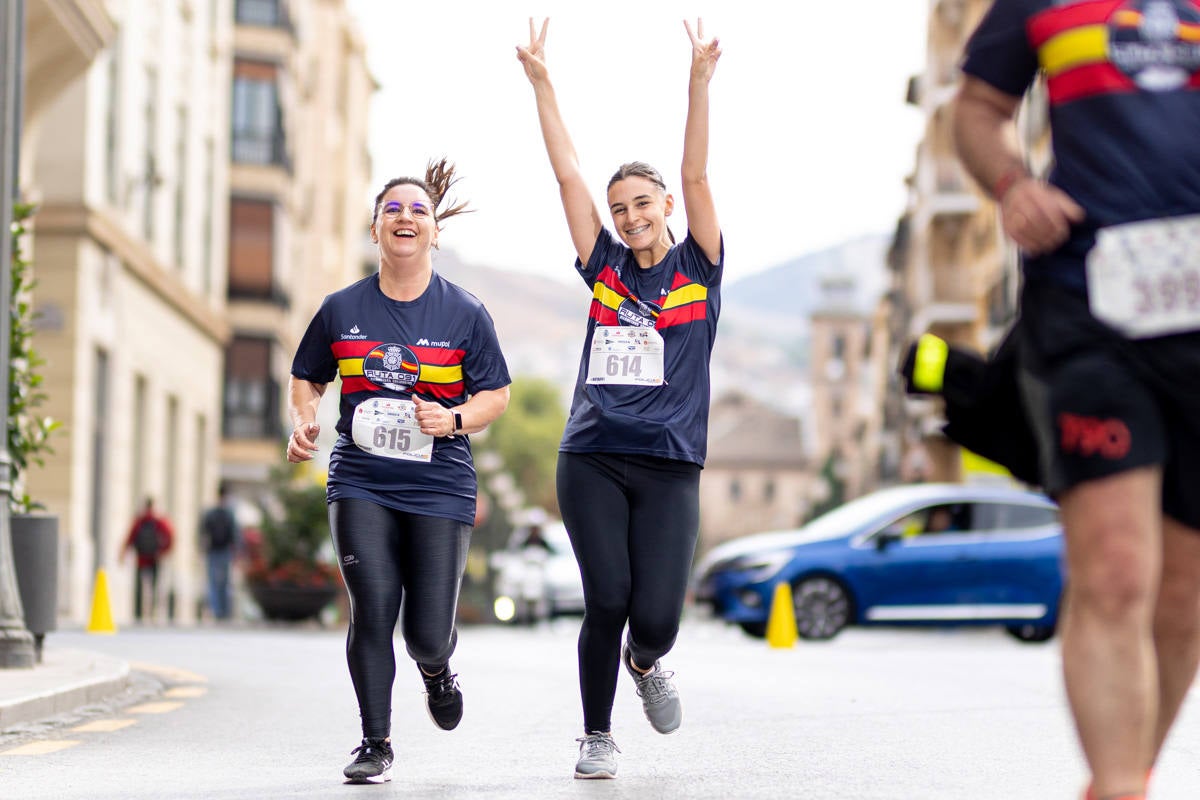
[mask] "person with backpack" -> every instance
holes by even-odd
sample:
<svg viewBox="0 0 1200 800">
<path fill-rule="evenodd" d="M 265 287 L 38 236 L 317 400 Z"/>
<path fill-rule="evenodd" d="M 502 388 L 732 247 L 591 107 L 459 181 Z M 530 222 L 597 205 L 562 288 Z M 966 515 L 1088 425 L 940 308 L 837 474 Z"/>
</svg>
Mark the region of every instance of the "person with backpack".
<svg viewBox="0 0 1200 800">
<path fill-rule="evenodd" d="M 206 510 L 202 516 L 200 530 L 200 543 L 205 553 L 208 582 L 208 600 L 210 610 L 216 620 L 225 620 L 231 617 L 230 571 L 240 545 L 240 529 L 227 487 L 223 484 L 219 487 L 217 504 Z"/>
<path fill-rule="evenodd" d="M 122 552 L 134 551 L 137 561 L 135 584 L 135 618 L 140 621 L 145 617 L 153 619 L 157 592 L 158 568 L 161 557 L 170 550 L 173 542 L 173 531 L 166 518 L 156 513 L 153 498 L 147 497 L 142 512 L 133 520 Z M 148 599 L 143 603 L 143 591 Z"/>
</svg>

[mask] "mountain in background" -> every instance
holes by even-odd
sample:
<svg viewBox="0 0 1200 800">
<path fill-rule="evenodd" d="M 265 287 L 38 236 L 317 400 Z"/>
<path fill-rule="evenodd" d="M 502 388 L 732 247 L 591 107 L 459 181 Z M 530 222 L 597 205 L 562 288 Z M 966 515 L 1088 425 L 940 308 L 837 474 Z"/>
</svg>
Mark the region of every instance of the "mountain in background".
<svg viewBox="0 0 1200 800">
<path fill-rule="evenodd" d="M 881 234 L 860 237 L 783 263 L 739 279 L 735 257 L 729 266 L 722 292 L 721 322 L 713 356 L 713 397 L 732 390 L 743 391 L 787 413 L 803 414 L 808 406 L 809 317 L 830 299 L 821 286 L 829 278 L 849 278 L 853 288 L 849 301 L 852 308 L 866 314 L 874 307 L 886 285 L 885 257 L 891 236 Z M 445 277 L 481 298 L 492 315 L 512 375 L 542 377 L 561 387 L 564 405 L 568 403 L 577 373 L 591 293 L 569 268 L 561 281 L 462 262 L 452 251 L 440 251 L 433 267 Z"/>
<path fill-rule="evenodd" d="M 885 259 L 891 235 L 878 234 L 860 237 L 826 249 L 798 257 L 766 270 L 738 279 L 735 266 L 727 275 L 729 282 L 723 290 L 724 302 L 730 306 L 756 309 L 762 313 L 808 318 L 822 303 L 821 282 L 827 277 L 846 276 L 853 277 L 856 285 L 854 308 L 865 313 L 871 309 L 882 293 L 886 276 Z"/>
<path fill-rule="evenodd" d="M 815 311 L 833 304 L 866 314 L 874 307 L 886 286 L 886 256 L 890 235 L 863 236 L 786 262 L 740 279 L 733 278 L 724 288 L 721 321 L 712 361 L 713 398 L 737 389 L 782 412 L 803 416 L 810 406 L 809 360 L 810 356 L 810 317 Z M 831 279 L 840 279 L 837 294 L 830 294 L 822 284 Z"/>
</svg>

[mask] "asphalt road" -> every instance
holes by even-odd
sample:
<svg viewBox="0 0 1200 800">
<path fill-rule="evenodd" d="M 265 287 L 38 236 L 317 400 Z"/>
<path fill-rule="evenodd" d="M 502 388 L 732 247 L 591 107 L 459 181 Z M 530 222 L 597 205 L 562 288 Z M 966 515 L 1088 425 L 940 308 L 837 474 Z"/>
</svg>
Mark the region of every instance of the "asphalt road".
<svg viewBox="0 0 1200 800">
<path fill-rule="evenodd" d="M 397 638 L 398 674 L 393 699 L 394 781 L 382 786 L 344 786 L 340 772 L 360 736 L 357 711 L 344 660 L 344 631 L 309 628 L 127 629 L 110 638 L 56 631 L 46 645 L 99 650 L 130 660 L 148 689 L 129 706 L 92 709 L 0 746 L 0 798 L 72 800 L 327 798 L 575 798 L 723 800 L 749 798 L 1077 800 L 1086 779 L 1060 688 L 1057 642 L 1026 646 L 997 631 L 849 630 L 833 641 L 777 650 L 720 624 L 689 618 L 665 667 L 674 670 L 684 705 L 684 724 L 675 736 L 658 736 L 644 719 L 629 676 L 621 674 L 614 712 L 614 736 L 622 751 L 616 781 L 575 781 L 572 777 L 581 725 L 575 666 L 576 619 L 530 629 L 464 627 L 454 665 L 465 693 L 466 715 L 456 732 L 441 732 L 426 718 L 418 675 Z M 1200 703 L 1194 692 L 1158 769 L 1151 796 L 1156 800 L 1195 800 L 1200 794 Z"/>
</svg>

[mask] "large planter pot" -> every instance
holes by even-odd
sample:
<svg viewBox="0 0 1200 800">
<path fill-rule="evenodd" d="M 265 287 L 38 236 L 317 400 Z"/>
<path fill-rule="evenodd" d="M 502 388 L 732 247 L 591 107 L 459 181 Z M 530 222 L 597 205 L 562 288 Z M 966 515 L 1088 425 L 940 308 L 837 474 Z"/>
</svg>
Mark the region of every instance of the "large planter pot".
<svg viewBox="0 0 1200 800">
<path fill-rule="evenodd" d="M 40 663 L 45 632 L 57 629 L 58 571 L 58 520 L 56 516 L 41 514 L 15 514 L 9 519 L 13 553 L 14 570 L 24 614 L 25 626 L 34 637 L 36 658 Z"/>
<path fill-rule="evenodd" d="M 339 591 L 338 586 L 319 586 L 273 585 L 252 582 L 247 585 L 251 595 L 262 611 L 265 618 L 280 621 L 303 621 L 315 618 L 335 598 Z"/>
</svg>

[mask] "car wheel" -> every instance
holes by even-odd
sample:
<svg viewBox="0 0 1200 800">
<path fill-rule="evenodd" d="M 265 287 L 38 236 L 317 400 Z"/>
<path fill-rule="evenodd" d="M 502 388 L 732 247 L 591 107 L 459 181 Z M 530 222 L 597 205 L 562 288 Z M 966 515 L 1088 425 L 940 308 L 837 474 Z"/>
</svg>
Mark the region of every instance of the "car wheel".
<svg viewBox="0 0 1200 800">
<path fill-rule="evenodd" d="M 801 638 L 812 640 L 825 640 L 833 638 L 849 623 L 851 605 L 849 597 L 841 584 L 829 577 L 817 576 L 798 581 L 793 587 L 793 600 L 798 633 Z"/>
<path fill-rule="evenodd" d="M 744 632 L 750 636 L 761 639 L 766 637 L 766 622 L 740 622 L 739 625 Z"/>
<path fill-rule="evenodd" d="M 1038 625 L 1030 623 L 1006 626 L 1006 631 L 1012 636 L 1020 641 L 1028 643 L 1037 643 L 1046 642 L 1054 636 L 1055 630 L 1054 626 Z"/>
</svg>

